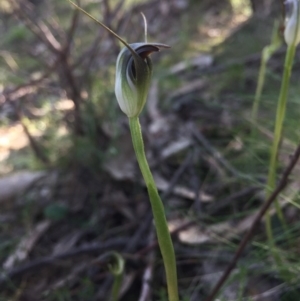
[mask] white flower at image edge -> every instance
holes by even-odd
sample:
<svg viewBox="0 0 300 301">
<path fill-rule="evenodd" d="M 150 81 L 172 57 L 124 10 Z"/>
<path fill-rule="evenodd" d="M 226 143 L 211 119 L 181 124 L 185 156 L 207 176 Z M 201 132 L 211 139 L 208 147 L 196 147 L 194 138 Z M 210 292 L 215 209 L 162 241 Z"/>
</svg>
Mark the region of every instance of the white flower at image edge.
<svg viewBox="0 0 300 301">
<path fill-rule="evenodd" d="M 284 37 L 287 44 L 290 45 L 294 44 L 296 46 L 299 44 L 300 40 L 300 15 L 299 0 L 288 0 L 285 2 L 286 14 L 286 15 Z"/>
<path fill-rule="evenodd" d="M 116 69 L 115 92 L 117 100 L 122 111 L 129 117 L 134 117 L 139 116 L 145 104 L 150 86 L 152 71 L 152 64 L 149 56 L 152 52 L 156 52 L 160 50 L 160 48 L 169 48 L 165 45 L 156 43 L 134 43 L 129 46 L 135 51 L 135 55 L 126 47 L 123 48 L 120 53 L 117 60 Z"/>
</svg>

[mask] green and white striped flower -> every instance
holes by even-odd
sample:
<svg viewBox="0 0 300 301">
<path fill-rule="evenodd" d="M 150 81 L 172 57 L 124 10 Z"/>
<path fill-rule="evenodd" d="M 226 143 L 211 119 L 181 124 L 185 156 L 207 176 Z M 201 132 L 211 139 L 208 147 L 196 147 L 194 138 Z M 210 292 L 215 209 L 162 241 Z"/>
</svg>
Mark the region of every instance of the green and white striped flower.
<svg viewBox="0 0 300 301">
<path fill-rule="evenodd" d="M 299 0 L 287 0 L 285 3 L 286 14 L 285 27 L 284 36 L 285 40 L 288 45 L 292 45 L 292 44 L 296 46 L 299 44 L 300 40 L 300 13 Z"/>
<path fill-rule="evenodd" d="M 149 55 L 154 52 L 158 52 L 162 48 L 168 48 L 167 45 L 155 43 L 132 43 L 134 44 L 129 44 L 130 48 L 126 46 L 122 49 L 118 57 L 116 67 L 116 71 L 115 92 L 117 100 L 122 111 L 129 117 L 137 117 L 141 112 L 146 102 L 152 74 L 152 63 Z"/>
</svg>

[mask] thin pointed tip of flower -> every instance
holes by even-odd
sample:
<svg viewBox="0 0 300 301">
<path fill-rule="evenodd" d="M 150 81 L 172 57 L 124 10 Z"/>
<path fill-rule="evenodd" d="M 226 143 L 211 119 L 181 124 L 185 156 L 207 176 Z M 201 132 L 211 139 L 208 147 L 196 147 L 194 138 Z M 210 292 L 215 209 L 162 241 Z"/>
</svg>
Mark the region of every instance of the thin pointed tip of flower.
<svg viewBox="0 0 300 301">
<path fill-rule="evenodd" d="M 165 49 L 171 48 L 171 46 L 164 44 L 158 44 L 160 48 L 167 48 Z"/>
</svg>

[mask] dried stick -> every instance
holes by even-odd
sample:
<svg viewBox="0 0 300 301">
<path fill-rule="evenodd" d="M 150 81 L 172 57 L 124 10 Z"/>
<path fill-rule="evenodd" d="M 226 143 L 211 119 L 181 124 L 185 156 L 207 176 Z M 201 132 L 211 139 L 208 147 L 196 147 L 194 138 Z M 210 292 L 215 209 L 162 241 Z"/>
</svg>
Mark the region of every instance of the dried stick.
<svg viewBox="0 0 300 301">
<path fill-rule="evenodd" d="M 212 292 L 205 301 L 213 301 L 216 296 L 225 282 L 236 265 L 238 260 L 242 254 L 246 246 L 251 239 L 261 219 L 280 193 L 286 186 L 288 182 L 288 178 L 295 166 L 300 156 L 300 144 L 299 144 L 291 159 L 289 164 L 285 170 L 277 187 L 270 196 L 261 208 L 253 222 L 252 226 L 241 242 L 231 262 L 225 271 L 223 275 L 219 280 Z"/>
<path fill-rule="evenodd" d="M 138 301 L 149 301 L 151 298 L 151 283 L 153 279 L 153 272 L 155 259 L 155 255 L 153 251 L 149 253 L 147 257 L 147 265 L 144 271 L 142 282 L 142 286 L 140 295 Z M 149 236 L 149 241 L 153 241 L 155 235 L 153 225 Z"/>
<path fill-rule="evenodd" d="M 65 35 L 66 42 L 63 48 L 64 49 L 63 51 L 65 54 L 65 56 L 68 56 L 70 52 L 71 48 L 71 44 L 72 44 L 75 33 L 78 26 L 79 12 L 76 10 L 75 10 L 71 20 L 71 23 L 69 28 Z"/>
<path fill-rule="evenodd" d="M 18 115 L 21 125 L 29 141 L 31 147 L 37 159 L 43 163 L 44 165 L 48 166 L 50 162 L 44 151 L 40 145 L 34 138 L 31 134 L 28 128 L 24 122 L 23 123 L 22 119 L 20 115 Z"/>
<path fill-rule="evenodd" d="M 29 8 L 20 6 L 16 4 L 14 7 L 15 15 L 24 22 L 27 26 L 42 42 L 54 56 L 59 68 L 58 69 L 57 74 L 63 87 L 66 91 L 67 95 L 74 103 L 74 132 L 80 135 L 83 133 L 82 124 L 82 120 L 80 112 L 81 104 L 82 100 L 79 82 L 76 76 L 73 68 L 69 61 L 69 54 L 71 49 L 72 37 L 74 36 L 78 23 L 78 13 L 74 13 L 70 26 L 65 36 L 65 45 L 62 45 L 55 37 L 46 23 L 40 20 L 36 21 L 30 15 L 31 12 Z"/>
<path fill-rule="evenodd" d="M 104 242 L 94 243 L 88 244 L 88 245 L 72 249 L 64 253 L 59 254 L 40 258 L 30 262 L 24 264 L 20 266 L 7 271 L 2 271 L 0 275 L 0 285 L 4 284 L 9 280 L 14 277 L 21 276 L 28 272 L 33 272 L 42 268 L 46 266 L 50 266 L 54 264 L 59 260 L 71 258 L 82 255 L 89 254 L 99 254 L 99 253 L 107 250 L 114 249 L 118 250 L 120 248 L 124 247 L 128 241 L 128 237 L 124 237 L 122 238 L 115 238 L 108 240 Z"/>
<path fill-rule="evenodd" d="M 212 154 L 212 155 L 217 162 L 225 169 L 235 177 L 249 180 L 253 179 L 249 176 L 240 172 L 237 170 L 227 161 L 224 158 L 209 142 L 203 135 L 202 133 L 198 131 L 191 125 L 190 128 L 192 134 L 195 138 L 204 148 L 208 153 Z"/>
<path fill-rule="evenodd" d="M 13 2 L 14 13 L 17 18 L 24 22 L 28 29 L 32 31 L 32 33 L 36 35 L 36 37 L 40 39 L 41 42 L 47 46 L 51 51 L 52 52 L 56 54 L 59 54 L 61 50 L 61 45 L 57 39 L 54 36 L 50 30 L 47 26 L 43 21 L 37 21 L 32 17 L 33 13 L 32 9 L 28 6 L 21 3 Z"/>
</svg>

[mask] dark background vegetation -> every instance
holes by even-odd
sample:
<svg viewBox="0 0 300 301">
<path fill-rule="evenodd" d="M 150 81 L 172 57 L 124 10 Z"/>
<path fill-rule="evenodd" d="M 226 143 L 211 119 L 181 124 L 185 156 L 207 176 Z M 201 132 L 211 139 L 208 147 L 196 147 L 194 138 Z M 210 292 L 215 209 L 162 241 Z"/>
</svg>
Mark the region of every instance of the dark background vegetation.
<svg viewBox="0 0 300 301">
<path fill-rule="evenodd" d="M 126 261 L 120 297 L 123 301 L 167 300 L 165 280 L 161 258 L 156 245 L 148 198 L 134 155 L 126 117 L 121 113 L 114 95 L 115 62 L 121 46 L 117 40 L 89 18 L 75 10 L 67 1 L 0 0 L 0 191 L 0 300 L 109 301 L 113 277 L 108 267 L 111 251 L 118 251 Z M 284 43 L 268 63 L 265 85 L 257 124 L 252 125 L 250 119 L 262 49 L 270 42 L 274 21 L 283 19 L 282 1 L 210 0 L 81 0 L 78 4 L 130 43 L 144 40 L 143 12 L 148 20 L 148 41 L 166 43 L 172 47 L 153 56 L 154 74 L 147 105 L 141 117 L 148 159 L 165 206 L 170 228 L 173 234 L 178 266 L 181 300 L 204 300 L 232 258 L 239 242 L 251 224 L 256 212 L 263 202 L 270 147 L 285 52 Z M 272 220 L 277 249 L 283 264 L 279 266 L 272 257 L 263 222 L 217 300 L 300 300 L 299 281 L 299 172 L 298 166 L 280 202 L 289 227 L 283 228 L 273 211 Z M 290 155 L 299 140 L 299 54 L 296 54 L 281 152 L 279 157 L 280 169 L 287 165 Z"/>
</svg>

